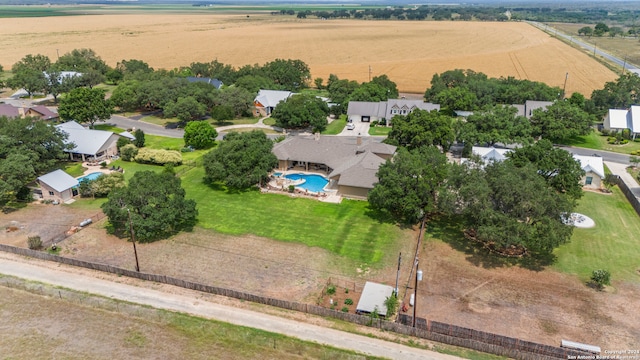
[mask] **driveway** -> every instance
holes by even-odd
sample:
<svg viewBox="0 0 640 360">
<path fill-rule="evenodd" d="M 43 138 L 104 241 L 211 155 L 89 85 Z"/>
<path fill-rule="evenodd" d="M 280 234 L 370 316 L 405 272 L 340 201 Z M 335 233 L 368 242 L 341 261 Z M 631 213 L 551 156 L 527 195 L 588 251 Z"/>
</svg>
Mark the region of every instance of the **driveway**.
<svg viewBox="0 0 640 360">
<path fill-rule="evenodd" d="M 41 265 L 36 261 L 5 253 L 0 253 L 0 273 L 34 281 L 42 282 L 75 290 L 172 311 L 180 312 L 277 333 L 302 339 L 375 356 L 393 359 L 415 359 L 432 360 L 460 359 L 456 357 L 354 334 L 266 314 L 255 311 L 209 302 L 201 298 L 166 292 L 117 282 L 117 277 L 100 273 L 90 276 L 72 267 L 61 264 L 54 268 Z"/>
<path fill-rule="evenodd" d="M 369 132 L 370 124 L 371 123 L 367 122 L 354 121 L 353 123 L 355 127 L 353 130 L 348 130 L 346 125 L 344 128 L 342 132 L 336 135 L 341 136 L 369 136 Z"/>
</svg>

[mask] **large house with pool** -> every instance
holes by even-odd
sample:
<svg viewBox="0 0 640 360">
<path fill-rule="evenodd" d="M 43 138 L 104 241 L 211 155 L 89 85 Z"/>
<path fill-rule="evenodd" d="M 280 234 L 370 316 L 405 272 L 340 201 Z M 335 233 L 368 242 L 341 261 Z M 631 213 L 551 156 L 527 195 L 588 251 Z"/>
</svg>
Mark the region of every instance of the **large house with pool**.
<svg viewBox="0 0 640 360">
<path fill-rule="evenodd" d="M 323 174 L 329 181 L 328 188 L 337 190 L 337 194 L 347 198 L 366 199 L 368 193 L 378 181 L 376 174 L 381 164 L 394 155 L 397 147 L 378 142 L 371 138 L 313 135 L 315 136 L 298 136 L 290 137 L 274 145 L 273 152 L 279 160 L 278 170 L 283 172 L 293 170 Z"/>
</svg>

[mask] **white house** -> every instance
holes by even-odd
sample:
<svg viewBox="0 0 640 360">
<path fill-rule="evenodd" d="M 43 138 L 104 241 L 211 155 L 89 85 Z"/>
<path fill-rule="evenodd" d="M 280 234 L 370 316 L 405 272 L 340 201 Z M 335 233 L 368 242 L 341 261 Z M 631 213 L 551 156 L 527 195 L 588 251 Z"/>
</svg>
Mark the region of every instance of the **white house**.
<svg viewBox="0 0 640 360">
<path fill-rule="evenodd" d="M 640 133 L 640 106 L 636 105 L 632 105 L 629 109 L 609 109 L 607 114 L 604 119 L 603 127 L 607 130 L 616 130 L 618 131 L 628 129 L 635 140 L 636 135 Z"/>
<path fill-rule="evenodd" d="M 277 106 L 279 102 L 288 99 L 293 93 L 289 91 L 269 90 L 259 90 L 258 94 L 254 100 L 254 105 L 259 116 L 261 114 L 265 116 L 270 115 L 273 110 Z"/>
<path fill-rule="evenodd" d="M 585 187 L 597 189 L 601 188 L 602 181 L 605 177 L 604 166 L 602 157 L 598 156 L 587 156 L 572 154 L 573 158 L 580 163 L 581 168 L 585 173 L 581 180 L 581 184 Z M 513 149 L 508 149 L 489 147 L 474 147 L 472 149 L 472 153 L 480 157 L 485 164 L 491 161 L 502 161 L 506 159 L 508 153 Z M 469 159 L 462 158 L 460 163 L 465 163 Z"/>
</svg>

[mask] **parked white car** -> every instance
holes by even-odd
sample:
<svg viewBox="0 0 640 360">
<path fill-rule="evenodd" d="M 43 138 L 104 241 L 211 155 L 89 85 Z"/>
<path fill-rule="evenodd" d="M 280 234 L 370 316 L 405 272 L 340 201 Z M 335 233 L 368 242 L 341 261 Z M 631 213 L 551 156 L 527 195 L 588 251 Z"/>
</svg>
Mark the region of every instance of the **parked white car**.
<svg viewBox="0 0 640 360">
<path fill-rule="evenodd" d="M 352 123 L 348 123 L 346 127 L 347 130 L 353 130 L 355 129 L 355 125 Z"/>
</svg>

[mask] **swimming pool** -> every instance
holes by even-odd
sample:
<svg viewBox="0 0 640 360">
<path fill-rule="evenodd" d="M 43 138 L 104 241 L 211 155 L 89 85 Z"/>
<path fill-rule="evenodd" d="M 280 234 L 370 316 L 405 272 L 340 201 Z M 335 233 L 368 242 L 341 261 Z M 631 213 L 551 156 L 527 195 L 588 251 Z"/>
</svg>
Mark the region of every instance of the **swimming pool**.
<svg viewBox="0 0 640 360">
<path fill-rule="evenodd" d="M 104 174 L 101 172 L 94 172 L 81 177 L 77 178 L 78 182 L 81 182 L 87 180 L 89 181 L 97 179 L 100 176 Z"/>
<path fill-rule="evenodd" d="M 302 179 L 305 180 L 303 184 L 295 185 L 300 188 L 306 189 L 313 192 L 323 192 L 324 187 L 330 182 L 324 177 L 319 175 L 311 174 L 289 174 L 284 177 L 290 180 L 298 180 Z"/>
</svg>

